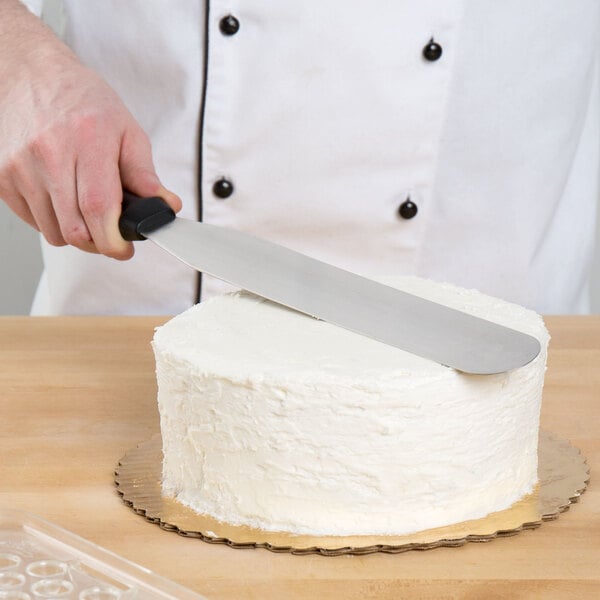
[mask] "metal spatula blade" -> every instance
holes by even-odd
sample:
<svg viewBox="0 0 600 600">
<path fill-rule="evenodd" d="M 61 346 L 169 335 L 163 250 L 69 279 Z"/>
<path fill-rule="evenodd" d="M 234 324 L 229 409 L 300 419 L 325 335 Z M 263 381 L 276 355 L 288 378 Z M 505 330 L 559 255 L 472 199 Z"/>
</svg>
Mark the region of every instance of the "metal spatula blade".
<svg viewBox="0 0 600 600">
<path fill-rule="evenodd" d="M 494 374 L 523 366 L 534 359 L 541 350 L 539 341 L 534 337 L 382 284 L 341 269 L 268 241 L 234 230 L 179 218 L 159 199 L 140 199 L 125 195 L 121 231 L 126 239 L 149 239 L 194 269 L 209 274 L 268 299 L 339 326 L 466 373 L 477 374 Z M 130 216 L 141 207 L 143 215 Z"/>
</svg>

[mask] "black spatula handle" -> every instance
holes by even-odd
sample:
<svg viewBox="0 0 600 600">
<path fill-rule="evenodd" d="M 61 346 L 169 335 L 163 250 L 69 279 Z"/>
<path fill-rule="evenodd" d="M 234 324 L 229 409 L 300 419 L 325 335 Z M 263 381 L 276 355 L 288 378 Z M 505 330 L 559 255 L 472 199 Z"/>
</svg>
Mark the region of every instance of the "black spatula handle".
<svg viewBox="0 0 600 600">
<path fill-rule="evenodd" d="M 122 212 L 119 221 L 119 227 L 121 235 L 124 239 L 129 241 L 142 240 L 147 239 L 145 235 L 174 220 L 176 216 L 174 212 L 162 198 L 158 197 L 141 198 L 125 191 L 123 193 Z"/>
</svg>

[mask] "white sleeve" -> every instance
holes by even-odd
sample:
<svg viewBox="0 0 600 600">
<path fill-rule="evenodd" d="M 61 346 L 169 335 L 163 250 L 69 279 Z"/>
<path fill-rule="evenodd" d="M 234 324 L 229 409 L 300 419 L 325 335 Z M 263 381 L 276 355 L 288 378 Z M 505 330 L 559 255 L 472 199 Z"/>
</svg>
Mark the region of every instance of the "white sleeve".
<svg viewBox="0 0 600 600">
<path fill-rule="evenodd" d="M 34 14 L 40 18 L 42 13 L 44 2 L 44 0 L 21 0 L 22 3 Z"/>
</svg>

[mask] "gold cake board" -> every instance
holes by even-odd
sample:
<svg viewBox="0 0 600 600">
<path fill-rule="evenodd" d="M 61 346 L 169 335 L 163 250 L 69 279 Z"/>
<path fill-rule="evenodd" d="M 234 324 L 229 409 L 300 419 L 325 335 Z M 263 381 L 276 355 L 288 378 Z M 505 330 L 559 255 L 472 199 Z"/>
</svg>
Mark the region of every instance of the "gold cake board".
<svg viewBox="0 0 600 600">
<path fill-rule="evenodd" d="M 399 553 L 411 550 L 425 550 L 443 546 L 461 546 L 468 542 L 486 542 L 498 537 L 514 535 L 523 530 L 539 527 L 543 521 L 555 519 L 584 493 L 589 477 L 589 471 L 584 456 L 567 441 L 549 432 L 541 431 L 539 436 L 538 467 L 539 483 L 534 492 L 505 510 L 488 515 L 484 518 L 402 536 L 312 536 L 268 531 L 224 523 L 206 515 L 199 514 L 175 500 L 161 496 L 162 441 L 159 433 L 138 446 L 121 459 L 115 473 L 115 482 L 123 499 L 134 511 L 162 528 L 187 537 L 195 537 L 210 543 L 223 543 L 235 548 L 264 548 L 271 551 L 298 554 L 318 554 L 332 556 L 347 554 L 367 554 L 376 552 Z"/>
</svg>

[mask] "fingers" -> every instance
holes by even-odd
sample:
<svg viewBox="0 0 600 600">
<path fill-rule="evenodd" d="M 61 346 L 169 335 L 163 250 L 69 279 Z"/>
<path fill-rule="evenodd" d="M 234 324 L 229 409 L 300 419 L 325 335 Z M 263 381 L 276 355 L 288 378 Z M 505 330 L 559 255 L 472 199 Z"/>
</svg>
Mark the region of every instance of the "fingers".
<svg viewBox="0 0 600 600">
<path fill-rule="evenodd" d="M 71 245 L 87 252 L 97 252 L 88 229 L 79 210 L 75 182 L 75 170 L 70 157 L 66 157 L 59 163 L 55 160 L 46 160 L 41 164 L 36 165 L 37 170 L 31 169 L 29 173 L 37 173 L 41 179 L 40 185 L 27 191 L 27 197 L 29 205 L 34 212 L 35 219 L 48 242 L 54 245 Z M 34 201 L 37 195 L 38 201 Z"/>
<path fill-rule="evenodd" d="M 31 146 L 31 152 L 23 157 L 13 171 L 17 174 L 19 191 L 25 200 L 39 230 L 50 244 L 57 246 L 71 245 L 88 252 L 98 252 L 79 209 L 75 183 L 75 170 L 72 149 L 41 135 Z"/>
<path fill-rule="evenodd" d="M 32 214 L 26 201 L 20 194 L 16 193 L 9 194 L 2 194 L 3 199 L 9 207 L 19 218 L 38 231 L 40 231 L 40 229 Z"/>
<path fill-rule="evenodd" d="M 97 131 L 97 124 L 88 124 L 88 130 L 82 133 L 82 146 L 78 154 L 75 169 L 75 192 L 79 209 L 84 223 L 98 251 L 108 256 L 122 261 L 132 257 L 134 252 L 133 245 L 122 238 L 118 228 L 118 222 L 121 211 L 122 191 L 118 162 L 120 141 L 118 137 L 107 138 Z"/>
<path fill-rule="evenodd" d="M 54 246 L 63 246 L 67 243 L 62 235 L 61 230 L 56 215 L 53 210 L 50 198 L 43 190 L 36 190 L 35 194 L 29 194 L 22 196 L 27 198 L 27 206 L 36 224 L 35 228 L 42 232 L 48 243 Z"/>
<path fill-rule="evenodd" d="M 58 221 L 45 185 L 39 179 L 34 159 L 24 159 L 13 166 L 12 177 L 13 197 L 17 202 L 10 207 L 23 219 L 34 226 L 38 231 L 42 232 L 47 241 L 54 246 L 64 246 L 66 243 L 62 235 Z"/>
<path fill-rule="evenodd" d="M 92 236 L 81 212 L 79 205 L 76 181 L 76 167 L 72 165 L 64 171 L 61 177 L 57 177 L 46 182 L 50 194 L 51 204 L 56 216 L 62 236 L 66 244 L 76 247 L 84 251 L 96 253 L 100 252 L 93 241 Z"/>
<path fill-rule="evenodd" d="M 21 219 L 35 229 L 39 231 L 39 228 L 24 197 L 17 191 L 10 177 L 0 178 L 0 196 L 11 210 Z"/>
<path fill-rule="evenodd" d="M 160 196 L 176 211 L 181 210 L 181 201 L 178 196 L 166 189 L 161 183 L 156 174 L 152 159 L 151 147 L 147 137 L 138 125 L 132 120 L 122 137 L 118 148 L 108 147 L 97 141 L 103 138 L 90 131 L 86 146 L 86 151 L 79 154 L 76 167 L 76 193 L 81 214 L 97 250 L 105 255 L 122 260 L 130 258 L 134 252 L 133 244 L 122 239 L 118 227 L 118 223 L 121 212 L 122 190 L 125 189 L 141 197 Z"/>
<path fill-rule="evenodd" d="M 97 250 L 104 255 L 120 260 L 126 260 L 132 257 L 134 253 L 133 244 L 124 240 L 119 233 L 118 223 L 121 211 L 122 193 L 116 162 L 104 165 L 98 165 L 93 161 L 83 159 L 78 162 L 77 171 L 77 195 L 82 216 Z"/>
<path fill-rule="evenodd" d="M 181 209 L 181 200 L 163 187 L 156 174 L 152 160 L 151 147 L 146 135 L 132 118 L 116 146 L 107 148 L 92 127 L 87 133 L 89 137 L 85 146 L 86 151 L 79 154 L 76 168 L 77 192 L 81 213 L 97 249 L 103 254 L 119 259 L 129 259 L 133 254 L 133 244 L 122 239 L 119 231 L 118 223 L 121 212 L 122 190 L 125 189 L 141 197 L 161 195 L 176 211 Z"/>
</svg>

